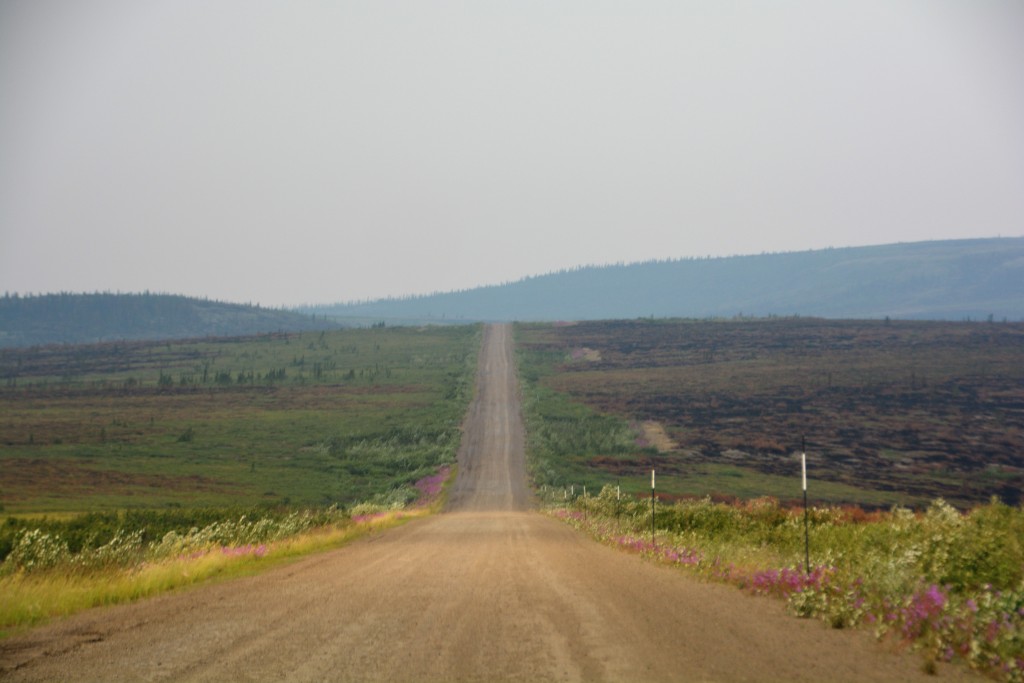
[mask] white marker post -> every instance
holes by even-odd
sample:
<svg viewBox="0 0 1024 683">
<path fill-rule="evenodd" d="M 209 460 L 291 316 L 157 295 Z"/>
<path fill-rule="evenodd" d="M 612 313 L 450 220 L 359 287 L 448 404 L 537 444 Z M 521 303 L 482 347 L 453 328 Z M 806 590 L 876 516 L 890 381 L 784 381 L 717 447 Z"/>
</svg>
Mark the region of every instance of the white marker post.
<svg viewBox="0 0 1024 683">
<path fill-rule="evenodd" d="M 807 490 L 806 456 L 805 445 L 805 438 L 802 436 L 801 445 L 801 458 L 802 480 L 804 515 L 805 537 L 805 573 L 810 575 L 809 560 L 809 536 L 808 513 Z"/>
<path fill-rule="evenodd" d="M 652 541 L 652 546 L 655 545 L 655 471 L 652 467 L 651 476 L 651 519 Z"/>
<path fill-rule="evenodd" d="M 806 453 L 802 451 L 801 455 L 802 457 L 802 489 L 805 495 L 807 491 L 807 484 L 806 461 Z"/>
</svg>

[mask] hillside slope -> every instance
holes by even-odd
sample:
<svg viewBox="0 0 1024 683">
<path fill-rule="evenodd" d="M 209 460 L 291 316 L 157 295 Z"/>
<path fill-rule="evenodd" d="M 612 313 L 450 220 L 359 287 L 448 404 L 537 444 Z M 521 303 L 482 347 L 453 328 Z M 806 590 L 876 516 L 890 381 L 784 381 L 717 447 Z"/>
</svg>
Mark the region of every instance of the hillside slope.
<svg viewBox="0 0 1024 683">
<path fill-rule="evenodd" d="M 39 345 L 57 343 L 71 344 L 115 340 L 166 339 L 214 336 L 236 336 L 268 332 L 336 328 L 337 324 L 314 318 L 308 314 L 203 300 L 181 296 L 157 294 L 54 294 L 21 297 L 7 295 L 0 299 L 0 347 Z"/>
<path fill-rule="evenodd" d="M 911 243 L 735 257 L 663 261 L 614 266 L 588 267 L 524 279 L 513 283 L 419 297 L 314 307 L 303 310 L 335 316 L 387 319 L 486 320 L 540 320 L 625 319 L 640 317 L 730 317 L 738 315 L 797 315 L 835 318 L 976 319 L 1024 319 L 1024 237 Z"/>
</svg>

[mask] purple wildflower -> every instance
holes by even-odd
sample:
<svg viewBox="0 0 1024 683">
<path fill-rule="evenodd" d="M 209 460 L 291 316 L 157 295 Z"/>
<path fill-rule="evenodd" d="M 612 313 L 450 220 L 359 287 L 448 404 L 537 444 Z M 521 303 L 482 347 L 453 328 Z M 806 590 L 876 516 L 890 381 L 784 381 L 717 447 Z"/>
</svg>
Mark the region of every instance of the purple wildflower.
<svg viewBox="0 0 1024 683">
<path fill-rule="evenodd" d="M 434 499 L 440 492 L 444 482 L 448 477 L 450 473 L 450 467 L 446 465 L 440 468 L 435 474 L 421 479 L 416 482 L 414 486 L 420 493 L 420 502 L 426 503 Z"/>
<path fill-rule="evenodd" d="M 231 557 L 240 557 L 250 555 L 257 557 L 263 557 L 267 552 L 267 547 L 263 544 L 256 546 L 252 544 L 242 546 L 225 546 L 221 548 L 222 554 Z"/>
</svg>

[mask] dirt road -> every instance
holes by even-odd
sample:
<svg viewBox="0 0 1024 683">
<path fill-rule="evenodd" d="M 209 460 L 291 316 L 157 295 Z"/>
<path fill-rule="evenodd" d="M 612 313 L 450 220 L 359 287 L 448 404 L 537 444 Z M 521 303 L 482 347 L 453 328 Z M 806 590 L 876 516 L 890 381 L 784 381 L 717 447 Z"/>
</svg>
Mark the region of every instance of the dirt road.
<svg viewBox="0 0 1024 683">
<path fill-rule="evenodd" d="M 733 588 L 699 583 L 671 570 L 595 544 L 563 525 L 529 510 L 509 328 L 498 326 L 487 328 L 476 399 L 467 418 L 459 473 L 448 512 L 255 577 L 198 588 L 130 605 L 97 610 L 0 642 L 0 678 L 15 681 L 59 680 L 232 681 L 889 681 L 936 680 L 923 674 L 917 656 L 891 654 L 862 633 L 829 630 L 822 624 L 786 616 L 779 602 L 745 595 Z M 943 667 L 940 680 L 978 680 L 965 670 Z"/>
</svg>

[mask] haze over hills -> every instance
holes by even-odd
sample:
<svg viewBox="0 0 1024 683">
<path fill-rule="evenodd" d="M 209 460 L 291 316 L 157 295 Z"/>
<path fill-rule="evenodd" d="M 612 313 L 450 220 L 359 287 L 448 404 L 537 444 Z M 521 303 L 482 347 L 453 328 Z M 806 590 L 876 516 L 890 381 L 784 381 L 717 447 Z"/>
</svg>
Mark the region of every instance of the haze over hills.
<svg viewBox="0 0 1024 683">
<path fill-rule="evenodd" d="M 0 300 L 0 347 L 90 343 L 105 341 L 194 338 L 212 336 L 241 336 L 267 332 L 333 329 L 340 325 L 307 314 L 163 294 L 115 294 L 111 293 L 77 294 L 60 293 L 25 297 L 6 295 Z"/>
<path fill-rule="evenodd" d="M 142 339 L 165 339 L 327 329 L 346 325 L 448 323 L 476 321 L 622 319 L 653 317 L 814 316 L 832 318 L 884 318 L 962 320 L 1024 320 L 1024 237 L 909 243 L 733 257 L 671 260 L 622 265 L 584 267 L 471 290 L 356 303 L 308 306 L 295 310 L 270 309 L 162 294 L 51 294 L 36 296 L 5 295 L 0 301 L 0 347 Z"/>
<path fill-rule="evenodd" d="M 507 284 L 416 297 L 310 307 L 301 310 L 337 317 L 450 321 L 567 320 L 655 317 L 714 317 L 792 315 L 838 318 L 971 319 L 1024 320 L 1024 237 L 895 244 L 717 258 L 670 260 L 623 265 L 587 267 L 529 278 Z"/>
</svg>

